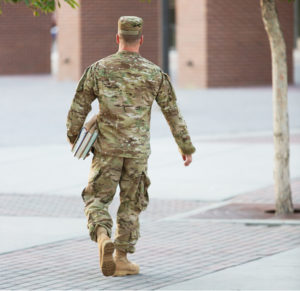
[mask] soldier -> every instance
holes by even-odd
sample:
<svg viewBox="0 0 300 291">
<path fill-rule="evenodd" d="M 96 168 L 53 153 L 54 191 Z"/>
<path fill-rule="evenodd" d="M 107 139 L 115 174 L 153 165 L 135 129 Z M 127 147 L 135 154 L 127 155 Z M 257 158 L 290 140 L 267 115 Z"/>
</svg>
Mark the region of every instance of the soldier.
<svg viewBox="0 0 300 291">
<path fill-rule="evenodd" d="M 91 239 L 98 243 L 101 269 L 105 276 L 121 276 L 139 273 L 139 266 L 127 260 L 127 253 L 133 253 L 139 236 L 139 213 L 147 208 L 149 199 L 147 191 L 150 183 L 147 173 L 147 161 L 150 154 L 150 119 L 151 107 L 154 101 L 158 103 L 169 125 L 183 158 L 185 167 L 192 163 L 192 155 L 195 150 L 188 133 L 186 125 L 177 107 L 175 94 L 169 78 L 159 67 L 143 57 L 139 53 L 139 49 L 143 42 L 142 28 L 143 22 L 142 18 L 131 16 L 122 16 L 118 22 L 118 32 L 116 36 L 116 41 L 119 46 L 119 51 L 96 62 L 86 69 L 78 85 L 67 119 L 67 134 L 69 142 L 73 144 L 91 108 L 91 103 L 98 98 L 100 111 L 97 117 L 97 125 L 99 132 L 99 136 L 92 148 L 94 153 L 87 186 L 82 193 L 82 198 L 85 204 L 85 211 L 88 221 L 87 225 Z M 111 240 L 112 221 L 108 208 L 113 198 L 118 184 L 120 188 L 120 204 L 117 215 L 117 226 L 114 243 Z"/>
</svg>

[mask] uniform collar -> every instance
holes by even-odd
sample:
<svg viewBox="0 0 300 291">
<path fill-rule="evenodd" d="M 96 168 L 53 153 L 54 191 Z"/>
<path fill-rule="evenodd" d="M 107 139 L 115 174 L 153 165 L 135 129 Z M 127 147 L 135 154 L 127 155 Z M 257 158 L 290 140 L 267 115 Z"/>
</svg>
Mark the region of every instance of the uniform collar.
<svg viewBox="0 0 300 291">
<path fill-rule="evenodd" d="M 126 51 L 128 50 L 121 50 L 123 51 L 118 51 L 117 54 L 124 55 L 134 55 L 139 56 L 140 54 L 136 52 Z"/>
</svg>

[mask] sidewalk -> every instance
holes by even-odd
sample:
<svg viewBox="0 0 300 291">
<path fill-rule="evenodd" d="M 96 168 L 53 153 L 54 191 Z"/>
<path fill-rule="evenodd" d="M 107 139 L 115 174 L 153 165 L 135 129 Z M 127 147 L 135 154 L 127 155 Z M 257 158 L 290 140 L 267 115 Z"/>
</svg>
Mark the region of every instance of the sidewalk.
<svg viewBox="0 0 300 291">
<path fill-rule="evenodd" d="M 141 266 L 141 275 L 122 278 L 103 277 L 99 271 L 97 245 L 89 240 L 80 193 L 86 184 L 91 158 L 85 161 L 79 161 L 73 158 L 65 139 L 65 120 L 75 83 L 58 83 L 47 77 L 0 77 L 0 84 L 5 98 L 0 98 L 0 106 L 3 110 L 0 126 L 3 138 L 0 142 L 0 279 L 0 289 L 37 289 L 50 290 L 97 289 L 132 290 L 149 289 L 248 290 L 264 290 L 271 289 L 300 290 L 300 267 L 294 257 L 299 255 L 300 231 L 300 213 L 291 218 L 279 218 L 265 212 L 274 208 L 272 123 L 271 106 L 271 89 L 267 87 L 255 88 L 200 90 L 178 90 L 177 96 L 197 149 L 192 166 L 184 168 L 177 149 L 167 125 L 157 107 L 153 108 L 152 123 L 152 153 L 149 163 L 149 175 L 151 180 L 149 208 L 141 215 L 141 234 L 136 253 L 130 257 Z M 290 87 L 289 96 L 291 139 L 290 166 L 294 206 L 300 209 L 300 87 Z M 118 205 L 118 194 L 111 205 L 111 213 L 115 217 Z M 30 92 L 34 82 L 36 91 Z"/>
<path fill-rule="evenodd" d="M 292 250 L 270 256 L 245 264 L 219 271 L 197 279 L 186 281 L 182 283 L 171 285 L 166 288 L 162 288 L 162 290 L 247 290 L 299 290 L 300 286 L 299 277 L 300 264 L 299 260 L 300 254 L 300 249 L 299 247 Z"/>
<path fill-rule="evenodd" d="M 249 218 L 237 219 L 203 219 L 198 215 L 220 210 L 220 203 L 207 203 L 171 200 L 152 199 L 149 209 L 142 215 L 141 222 L 142 237 L 138 243 L 137 252 L 130 257 L 141 265 L 141 274 L 124 278 L 103 277 L 99 271 L 97 245 L 89 240 L 87 233 L 80 235 L 74 231 L 66 240 L 59 237 L 61 230 L 72 231 L 66 222 L 65 209 L 69 209 L 68 215 L 73 218 L 73 225 L 83 228 L 83 218 L 78 220 L 80 204 L 79 199 L 73 199 L 73 203 L 67 204 L 67 197 L 53 196 L 51 200 L 43 195 L 37 197 L 27 196 L 27 200 L 19 196 L 12 198 L 8 195 L 0 197 L 5 209 L 10 209 L 10 219 L 15 219 L 14 224 L 17 229 L 10 231 L 26 237 L 30 233 L 39 238 L 57 232 L 56 242 L 35 242 L 35 246 L 27 247 L 16 246 L 14 250 L 2 253 L 0 262 L 1 278 L 0 289 L 26 289 L 67 290 L 80 289 L 147 290 L 162 289 L 235 290 L 247 289 L 262 290 L 300 290 L 299 267 L 293 256 L 299 253 L 300 233 L 300 220 L 280 219 L 267 219 L 263 221 Z M 272 187 L 267 187 L 257 192 L 245 194 L 227 201 L 227 205 L 244 202 L 261 204 L 262 195 L 268 203 Z M 295 203 L 300 206 L 300 178 L 292 183 Z M 54 204 L 48 208 L 49 213 L 43 213 L 37 205 L 41 205 L 48 200 Z M 26 205 L 23 211 L 18 207 L 13 208 L 14 200 Z M 26 228 L 29 217 L 36 218 L 36 224 L 30 224 L 31 228 Z M 60 225 L 51 224 L 56 217 L 60 217 Z M 270 280 L 272 274 L 281 274 L 281 277 Z M 55 218 L 49 217 L 53 209 Z M 280 254 L 294 248 L 294 251 Z M 111 210 L 116 211 L 116 203 Z M 23 217 L 25 209 L 28 217 Z M 274 285 L 281 278 L 280 284 Z M 16 235 L 15 240 L 21 240 Z M 258 274 L 253 271 L 260 270 Z M 16 241 L 11 239 L 11 244 Z"/>
</svg>

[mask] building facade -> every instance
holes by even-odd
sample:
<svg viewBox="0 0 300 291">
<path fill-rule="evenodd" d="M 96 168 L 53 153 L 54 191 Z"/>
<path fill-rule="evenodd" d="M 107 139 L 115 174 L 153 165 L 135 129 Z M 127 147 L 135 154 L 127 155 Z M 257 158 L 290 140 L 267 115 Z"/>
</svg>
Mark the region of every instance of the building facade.
<svg viewBox="0 0 300 291">
<path fill-rule="evenodd" d="M 31 74 L 49 74 L 51 71 L 50 57 L 51 49 L 51 36 L 50 32 L 51 26 L 51 15 L 42 15 L 38 17 L 34 17 L 32 12 L 23 4 L 14 4 L 4 3 L 1 0 L 2 14 L 0 17 L 0 75 Z"/>
<path fill-rule="evenodd" d="M 58 75 L 59 79 L 78 79 L 86 67 L 98 60 L 117 51 L 118 47 L 116 43 L 117 23 L 120 16 L 125 15 L 136 15 L 142 17 L 144 21 L 144 31 L 145 41 L 141 48 L 141 54 L 160 66 L 162 57 L 161 38 L 160 7 L 160 1 L 143 2 L 135 0 L 80 0 L 80 9 L 75 10 L 64 4 L 62 8 L 58 10 L 58 25 L 59 29 L 58 38 L 58 46 L 59 58 Z"/>
<path fill-rule="evenodd" d="M 144 31 L 145 41 L 141 49 L 141 54 L 155 63 L 161 66 L 166 63 L 161 60 L 166 55 L 164 47 L 175 47 L 178 58 L 177 86 L 191 88 L 199 88 L 260 85 L 271 84 L 271 59 L 269 43 L 261 18 L 259 1 L 249 0 L 238 1 L 226 0 L 154 0 L 150 2 L 137 0 L 79 0 L 80 8 L 72 9 L 62 1 L 62 7 L 58 9 L 56 14 L 58 27 L 57 48 L 59 58 L 57 76 L 61 80 L 69 79 L 78 80 L 86 67 L 99 59 L 117 51 L 117 45 L 115 39 L 118 18 L 123 15 L 138 15 L 144 19 Z M 51 15 L 43 15 L 35 18 L 31 11 L 24 5 L 17 5 L 3 4 L 3 14 L 0 18 L 0 74 L 31 74 L 50 73 L 51 28 Z M 299 0 L 294 4 L 284 0 L 277 2 L 279 16 L 287 46 L 288 78 L 289 82 L 293 84 L 293 49 L 296 29 L 300 23 L 295 21 L 299 11 L 293 7 L 299 7 Z M 169 43 L 166 37 L 166 30 L 162 28 L 166 15 L 162 3 L 169 2 Z"/>
<path fill-rule="evenodd" d="M 247 0 L 240 1 L 224 0 L 216 0 L 212 1 L 206 0 L 176 0 L 176 46 L 178 54 L 178 82 L 181 87 L 215 87 L 261 85 L 271 84 L 271 58 L 269 42 L 262 22 L 259 1 Z M 277 1 L 278 13 L 287 47 L 288 78 L 289 83 L 293 83 L 294 14 L 293 9 L 294 4 L 287 1 Z"/>
</svg>

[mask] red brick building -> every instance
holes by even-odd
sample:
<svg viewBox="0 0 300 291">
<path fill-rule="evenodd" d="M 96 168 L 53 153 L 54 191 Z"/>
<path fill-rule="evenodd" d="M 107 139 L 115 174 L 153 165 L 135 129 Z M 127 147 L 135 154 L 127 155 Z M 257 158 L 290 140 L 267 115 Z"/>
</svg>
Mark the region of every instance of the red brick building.
<svg viewBox="0 0 300 291">
<path fill-rule="evenodd" d="M 115 36 L 117 32 L 117 22 L 119 17 L 123 15 L 137 15 L 143 18 L 144 22 L 144 28 L 145 42 L 141 48 L 141 54 L 156 63 L 161 65 L 161 34 L 160 11 L 160 1 L 155 0 L 150 3 L 133 0 L 85 0 L 80 2 L 80 9 L 76 10 L 72 9 L 66 5 L 63 5 L 62 9 L 58 10 L 58 22 L 59 32 L 58 37 L 59 59 L 59 79 L 65 79 L 69 78 L 78 79 L 86 67 L 99 59 L 116 52 L 118 48 L 115 40 Z"/>
<path fill-rule="evenodd" d="M 51 70 L 50 60 L 51 44 L 51 37 L 50 33 L 51 23 L 51 15 L 42 15 L 39 17 L 34 17 L 32 12 L 24 4 L 8 4 L 1 1 L 1 5 L 3 12 L 0 16 L 0 75 L 21 74 L 36 74 L 45 73 L 49 74 Z"/>
<path fill-rule="evenodd" d="M 271 59 L 269 42 L 262 22 L 259 1 L 249 0 L 236 1 L 228 0 L 176 0 L 176 46 L 178 54 L 178 77 L 179 85 L 185 87 L 207 87 L 257 85 L 271 84 Z M 293 4 L 286 1 L 277 1 L 279 16 L 287 46 L 288 78 L 291 84 L 293 81 L 293 50 L 294 40 Z"/>
<path fill-rule="evenodd" d="M 176 47 L 178 54 L 178 84 L 182 87 L 205 87 L 259 85 L 271 83 L 271 60 L 269 43 L 261 18 L 259 1 L 249 0 L 234 1 L 230 0 L 169 0 L 175 12 L 175 31 Z M 59 55 L 58 74 L 59 79 L 69 79 L 78 80 L 84 69 L 93 62 L 116 51 L 115 35 L 117 31 L 117 20 L 122 15 L 138 15 L 144 19 L 144 28 L 145 42 L 141 49 L 141 55 L 162 66 L 162 9 L 161 0 L 144 1 L 136 0 L 80 0 L 80 9 L 72 9 L 64 3 L 57 13 L 57 21 L 59 29 L 58 38 L 58 51 Z M 50 34 L 51 18 L 48 14 L 33 18 L 32 12 L 23 5 L 11 5 L 2 3 L 3 9 L 3 14 L 0 18 L 0 74 L 21 74 L 50 73 L 50 60 L 51 38 Z M 277 1 L 279 15 L 287 45 L 287 54 L 289 82 L 293 83 L 293 61 L 292 57 L 294 24 L 293 23 L 293 4 L 286 1 Z"/>
</svg>

